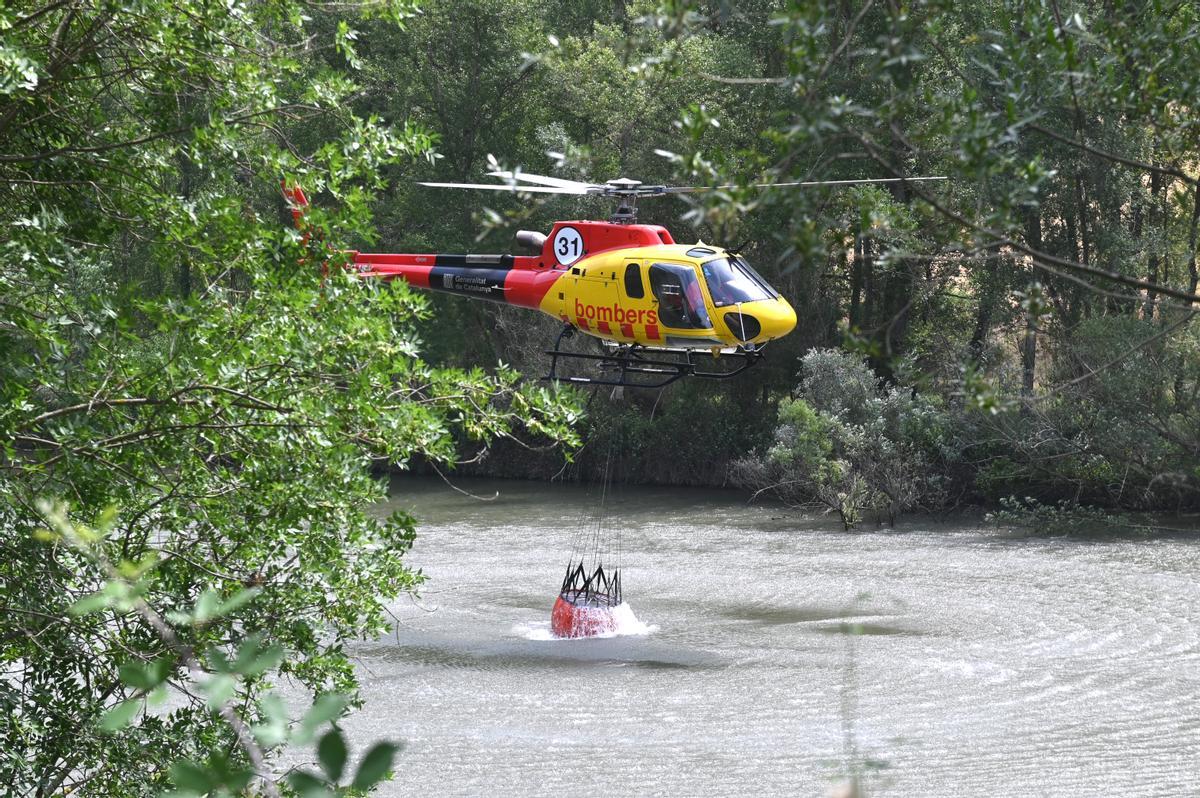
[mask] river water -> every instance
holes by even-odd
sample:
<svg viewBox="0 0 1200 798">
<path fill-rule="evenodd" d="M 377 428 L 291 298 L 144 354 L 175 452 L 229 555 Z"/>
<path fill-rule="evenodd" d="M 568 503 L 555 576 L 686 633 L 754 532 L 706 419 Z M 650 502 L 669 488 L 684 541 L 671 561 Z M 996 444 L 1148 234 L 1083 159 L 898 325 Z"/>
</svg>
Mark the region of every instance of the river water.
<svg viewBox="0 0 1200 798">
<path fill-rule="evenodd" d="M 1148 539 L 1020 538 L 975 520 L 904 522 L 899 528 L 845 533 L 833 518 L 792 516 L 777 507 L 748 505 L 738 493 L 617 487 L 609 497 L 609 528 L 621 530 L 625 597 L 643 626 L 613 639 L 551 640 L 547 627 L 573 529 L 588 524 L 599 495 L 588 489 L 535 483 L 464 481 L 456 484 L 496 500 L 485 503 L 454 493 L 441 482 L 397 478 L 389 506 L 412 510 L 422 523 L 410 561 L 430 578 L 419 600 L 404 599 L 391 607 L 399 620 L 393 637 L 355 645 L 366 704 L 345 725 L 357 746 L 385 736 L 405 741 L 394 780 L 381 795 L 828 796 L 850 773 L 861 772 L 872 796 L 1200 795 L 1200 645 L 1197 608 L 1200 537 L 1184 534 Z"/>
</svg>

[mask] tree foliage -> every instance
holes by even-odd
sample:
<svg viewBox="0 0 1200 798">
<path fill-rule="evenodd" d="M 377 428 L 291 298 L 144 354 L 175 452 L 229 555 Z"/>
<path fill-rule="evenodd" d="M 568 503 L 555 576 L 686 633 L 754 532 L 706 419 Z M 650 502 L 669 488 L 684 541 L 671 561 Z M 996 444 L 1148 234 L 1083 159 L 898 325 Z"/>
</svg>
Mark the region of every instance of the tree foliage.
<svg viewBox="0 0 1200 798">
<path fill-rule="evenodd" d="M 949 181 L 852 189 L 713 189 L 685 205 L 645 204 L 643 220 L 671 225 L 677 237 L 737 245 L 798 309 L 798 331 L 770 348 L 768 363 L 729 385 L 684 384 L 617 403 L 591 398 L 592 435 L 576 473 L 597 472 L 616 443 L 618 473 L 635 480 L 721 482 L 739 457 L 758 486 L 792 484 L 796 502 L 821 502 L 850 521 L 971 499 L 1066 511 L 1079 503 L 1154 509 L 1194 506 L 1200 497 L 1200 341 L 1192 324 L 1198 292 L 1200 17 L 1191 2 L 771 0 L 697 2 L 517 0 L 346 5 L 280 0 L 234 3 L 47 0 L 0 8 L 0 493 L 0 665 L 0 778 L 18 795 L 277 790 L 269 756 L 289 739 L 316 740 L 320 768 L 285 785 L 301 793 L 355 789 L 344 739 L 327 727 L 354 694 L 344 641 L 383 629 L 386 600 L 421 581 L 403 560 L 415 522 L 368 511 L 383 490 L 372 468 L 471 460 L 482 470 L 559 469 L 527 451 L 532 440 L 573 442 L 579 411 L 566 396 L 532 383 L 555 325 L 496 308 L 354 281 L 339 270 L 339 248 L 377 242 L 397 251 L 504 249 L 511 231 L 608 210 L 555 197 L 533 202 L 428 192 L 415 179 L 478 180 L 497 163 L 569 177 L 715 185 L 941 174 Z M 302 719 L 289 718 L 268 695 L 281 675 L 307 686 L 315 705 Z M 279 181 L 301 185 L 315 198 L 302 231 L 290 228 Z M 369 753 L 363 785 L 387 769 L 393 750 Z M 165 684 L 175 698 L 151 701 Z"/>
<path fill-rule="evenodd" d="M 871 515 L 877 521 L 894 522 L 899 513 L 941 507 L 953 498 L 953 481 L 960 466 L 962 441 L 950 415 L 934 401 L 903 386 L 885 386 L 860 358 L 835 350 L 813 350 L 803 358 L 803 378 L 796 396 L 781 402 L 774 442 L 761 457 L 746 457 L 734 465 L 738 482 L 759 492 L 769 492 L 794 506 L 817 506 L 836 513 L 847 530 Z"/>
<path fill-rule="evenodd" d="M 1198 209 L 1196 40 L 1200 24 L 1193 4 L 1008 0 L 990 3 L 795 2 L 621 4 L 617 9 L 581 7 L 565 29 L 554 5 L 539 5 L 511 39 L 510 53 L 547 39 L 524 63 L 521 124 L 499 156 L 510 165 L 596 180 L 624 172 L 651 181 L 717 185 L 944 174 L 948 181 L 853 189 L 713 190 L 684 207 L 645 203 L 646 218 L 716 243 L 749 242 L 745 253 L 798 308 L 797 333 L 773 346 L 755 381 L 712 392 L 698 385 L 674 386 L 666 399 L 626 400 L 625 408 L 665 430 L 716 412 L 747 426 L 724 450 L 708 449 L 704 462 L 730 463 L 751 446 L 767 446 L 774 405 L 794 387 L 799 356 L 812 347 L 841 346 L 866 356 L 875 374 L 925 393 L 943 406 L 981 412 L 961 419 L 972 436 L 973 496 L 991 501 L 1018 489 L 1049 501 L 1070 500 L 1143 507 L 1173 507 L 1197 502 L 1200 423 L 1190 398 L 1195 392 Z M 530 343 L 551 331 L 502 323 L 499 335 L 454 337 L 450 358 L 497 357 L 539 368 Z M 497 203 L 500 224 L 541 226 L 581 212 L 557 199 L 522 210 Z M 1105 387 L 1123 371 L 1140 383 L 1134 392 Z M 467 309 L 459 302 L 453 312 L 505 319 L 505 311 Z M 630 456 L 626 471 L 663 480 Z M 481 178 L 487 161 L 480 153 L 465 178 Z M 429 202 L 474 203 L 477 199 L 435 197 Z M 547 148 L 565 154 L 560 166 L 543 154 Z"/>
<path fill-rule="evenodd" d="M 575 410 L 550 390 L 528 385 L 512 370 L 447 370 L 422 363 L 417 325 L 428 305 L 400 285 L 369 285 L 343 274 L 331 243 L 372 235 L 369 207 L 385 166 L 431 156 L 432 134 L 400 119 L 389 125 L 350 108 L 360 64 L 350 6 L 332 12 L 306 3 L 279 0 L 244 4 L 54 3 L 0 9 L 0 221 L 6 233 L 0 247 L 0 573 L 0 779 L 14 795 L 142 795 L 174 786 L 182 793 L 278 791 L 269 756 L 290 740 L 305 742 L 353 701 L 355 678 L 344 642 L 383 631 L 386 601 L 422 581 L 402 560 L 414 536 L 414 520 L 402 513 L 381 519 L 369 507 L 385 493 L 374 466 L 404 467 L 413 457 L 453 466 L 461 445 L 483 446 L 502 436 L 571 441 Z M 316 715 L 293 724 L 270 689 L 279 678 L 293 679 L 317 697 Z M 319 199 L 300 231 L 286 225 L 280 180 L 302 185 Z M 415 9 L 403 1 L 368 5 L 364 24 L 398 24 Z M 388 770 L 393 749 L 375 749 L 350 784 L 369 787 Z M 343 773 L 340 766 L 319 781 L 330 789 Z"/>
</svg>

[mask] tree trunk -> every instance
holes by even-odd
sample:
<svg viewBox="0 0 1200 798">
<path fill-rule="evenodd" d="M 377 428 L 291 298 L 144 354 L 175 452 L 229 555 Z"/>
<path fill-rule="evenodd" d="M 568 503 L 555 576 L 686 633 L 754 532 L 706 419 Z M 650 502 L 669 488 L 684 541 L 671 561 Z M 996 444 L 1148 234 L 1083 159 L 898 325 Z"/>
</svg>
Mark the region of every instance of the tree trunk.
<svg viewBox="0 0 1200 798">
<path fill-rule="evenodd" d="M 979 299 L 974 330 L 969 343 L 969 356 L 972 362 L 978 365 L 982 360 L 983 349 L 991 324 L 994 305 L 990 296 L 983 294 Z"/>
<path fill-rule="evenodd" d="M 865 256 L 864 238 L 860 235 L 856 235 L 854 243 L 854 252 L 850 269 L 851 291 L 849 314 L 849 322 L 851 329 L 861 328 L 862 322 L 862 306 L 863 273 Z"/>
<path fill-rule="evenodd" d="M 192 295 L 193 291 L 191 267 L 189 253 L 184 247 L 180 252 L 178 279 L 178 290 L 181 298 L 186 299 Z M 185 201 L 190 200 L 193 192 L 193 177 L 194 167 L 190 159 L 184 152 L 179 155 L 180 167 L 180 195 Z"/>
<path fill-rule="evenodd" d="M 975 325 L 968 347 L 970 360 L 977 365 L 981 364 L 984 347 L 991 326 L 999 295 L 996 284 L 997 271 L 996 262 L 1000 256 L 999 245 L 990 245 L 984 263 L 984 276 L 980 283 Z"/>
<path fill-rule="evenodd" d="M 872 327 L 876 325 L 876 308 L 878 298 L 875 291 L 875 274 L 873 266 L 873 242 L 864 236 L 862 250 L 863 254 L 862 265 L 863 297 L 861 313 L 862 325 Z"/>
<path fill-rule="evenodd" d="M 1036 320 L 1032 312 L 1027 313 L 1025 330 L 1021 348 L 1022 374 L 1022 412 L 1029 412 L 1032 406 L 1036 371 Z M 1026 217 L 1026 244 L 1036 251 L 1042 251 L 1042 231 L 1040 209 L 1029 211 Z"/>
<path fill-rule="evenodd" d="M 1030 312 L 1026 318 L 1026 327 L 1021 349 L 1022 367 L 1022 384 L 1021 393 L 1024 409 L 1028 410 L 1032 403 L 1035 381 L 1036 353 L 1036 329 L 1033 316 Z"/>
<path fill-rule="evenodd" d="M 1188 290 L 1190 294 L 1195 295 L 1200 281 L 1197 264 L 1197 250 L 1198 228 L 1200 228 L 1200 186 L 1193 187 L 1193 210 L 1190 225 L 1188 243 L 1189 254 L 1188 267 L 1188 273 L 1189 277 Z"/>
<path fill-rule="evenodd" d="M 1154 236 L 1152 247 L 1148 257 L 1147 274 L 1147 281 L 1153 283 L 1159 281 L 1160 261 L 1160 252 L 1159 243 L 1165 215 L 1161 195 L 1164 184 L 1162 174 L 1156 171 L 1151 173 L 1151 188 L 1150 227 Z M 1143 307 L 1143 318 L 1148 321 L 1153 318 L 1157 295 L 1153 289 L 1147 289 L 1145 301 Z M 1139 218 L 1138 231 L 1134 234 L 1140 236 L 1140 220 Z"/>
<path fill-rule="evenodd" d="M 176 158 L 179 180 L 179 196 L 186 202 L 192 199 L 195 191 L 198 177 L 196 165 L 188 153 L 187 147 L 179 147 Z M 185 248 L 181 248 L 178 256 L 177 289 L 181 298 L 187 299 L 193 292 L 193 277 L 191 267 L 190 252 Z M 175 92 L 175 98 L 179 127 L 187 126 L 192 117 L 192 111 L 197 101 L 185 92 Z"/>
</svg>

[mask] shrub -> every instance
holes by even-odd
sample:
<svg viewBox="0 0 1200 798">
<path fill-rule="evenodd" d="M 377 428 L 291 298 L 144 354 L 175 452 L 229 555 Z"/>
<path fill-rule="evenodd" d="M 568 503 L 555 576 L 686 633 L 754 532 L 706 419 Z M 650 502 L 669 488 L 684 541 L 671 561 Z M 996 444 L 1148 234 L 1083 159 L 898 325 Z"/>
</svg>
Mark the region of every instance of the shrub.
<svg viewBox="0 0 1200 798">
<path fill-rule="evenodd" d="M 795 398 L 781 402 L 773 444 L 764 452 L 739 461 L 735 467 L 735 481 L 759 492 L 768 492 L 795 506 L 822 506 L 838 514 L 846 529 L 856 526 L 868 512 L 892 524 L 899 513 L 942 506 L 949 496 L 947 470 L 957 458 L 958 449 L 951 416 L 932 399 L 903 386 L 884 386 L 860 359 L 839 350 L 815 350 L 803 357 L 803 377 Z"/>
</svg>

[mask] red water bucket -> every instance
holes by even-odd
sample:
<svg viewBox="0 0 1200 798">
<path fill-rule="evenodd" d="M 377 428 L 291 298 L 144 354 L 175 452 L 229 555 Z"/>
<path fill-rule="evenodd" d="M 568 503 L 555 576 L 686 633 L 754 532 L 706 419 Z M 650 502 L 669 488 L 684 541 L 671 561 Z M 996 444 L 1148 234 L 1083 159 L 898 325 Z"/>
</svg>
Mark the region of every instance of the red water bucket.
<svg viewBox="0 0 1200 798">
<path fill-rule="evenodd" d="M 554 635 L 560 638 L 582 638 L 615 633 L 617 629 L 617 621 L 613 607 L 605 605 L 584 606 L 570 602 L 560 595 L 556 601 L 552 611 L 551 628 Z"/>
</svg>

